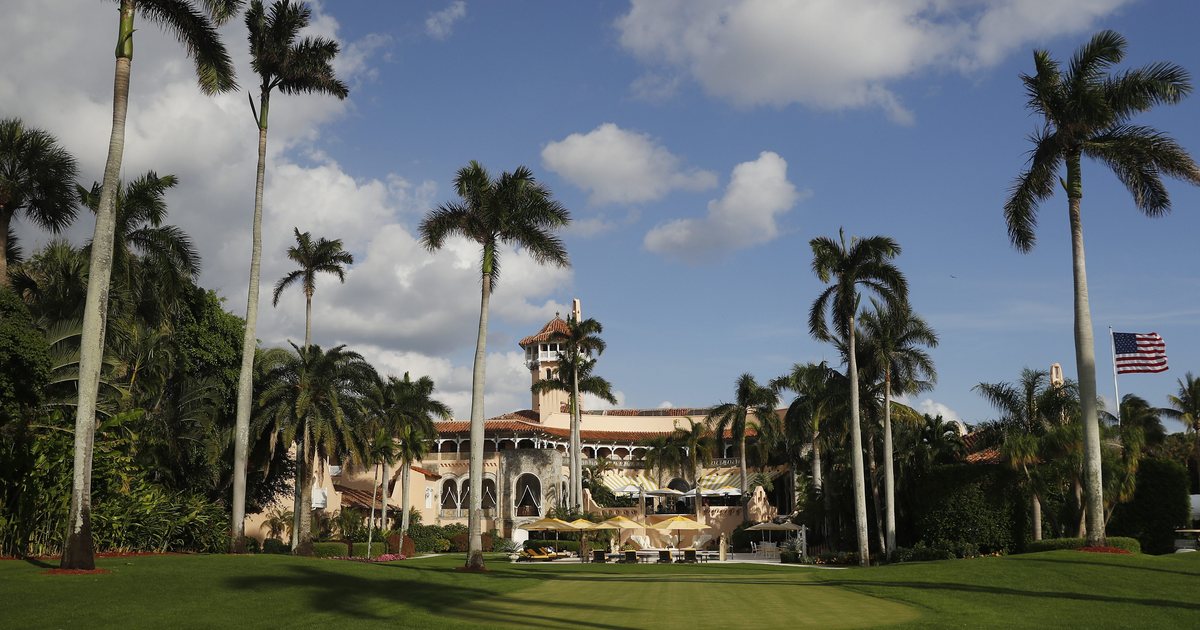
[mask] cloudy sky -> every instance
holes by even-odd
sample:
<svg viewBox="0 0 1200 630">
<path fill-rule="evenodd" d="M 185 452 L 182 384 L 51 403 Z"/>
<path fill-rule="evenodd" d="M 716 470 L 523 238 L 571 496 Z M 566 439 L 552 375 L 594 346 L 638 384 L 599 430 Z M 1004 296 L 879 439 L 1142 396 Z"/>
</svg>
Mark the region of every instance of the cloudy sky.
<svg viewBox="0 0 1200 630">
<path fill-rule="evenodd" d="M 323 278 L 314 300 L 314 340 L 349 344 L 387 372 L 429 374 L 460 417 L 467 416 L 478 304 L 477 251 L 464 241 L 431 255 L 417 245 L 415 227 L 426 210 L 451 199 L 454 171 L 477 159 L 497 174 L 526 164 L 571 209 L 575 222 L 564 234 L 574 265 L 568 270 L 540 268 L 519 252 L 505 251 L 505 274 L 493 299 L 489 342 L 487 414 L 527 408 L 529 378 L 516 342 L 580 297 L 585 315 L 603 322 L 608 349 L 599 366 L 627 407 L 706 406 L 731 398 L 735 377 L 747 371 L 766 381 L 797 363 L 833 357 L 833 351 L 808 336 L 807 311 L 822 287 L 811 271 L 808 241 L 816 235 L 889 235 L 900 242 L 913 305 L 940 333 L 938 388 L 909 401 L 920 409 L 975 423 L 995 416 L 970 387 L 1015 378 L 1023 365 L 1045 369 L 1057 361 L 1075 375 L 1066 197 L 1058 195 L 1042 208 L 1036 250 L 1018 255 L 1007 242 L 1001 209 L 1010 180 L 1021 170 L 1036 121 L 1025 109 L 1019 73 L 1032 71 L 1031 51 L 1042 46 L 1064 60 L 1096 29 L 1115 28 L 1130 40 L 1128 66 L 1167 59 L 1200 73 L 1193 31 L 1199 12 L 1190 2 L 1159 0 L 663 0 L 499 3 L 416 1 L 316 3 L 312 31 L 342 42 L 336 69 L 352 90 L 349 99 L 276 96 L 272 102 L 265 208 L 263 278 L 267 286 L 290 269 L 283 255 L 295 228 L 344 241 L 357 258 L 344 286 Z M 257 137 L 244 90 L 209 99 L 196 89 L 191 63 L 173 40 L 142 20 L 136 38 L 124 171 L 130 179 L 148 170 L 179 175 L 182 184 L 170 194 L 171 220 L 192 234 L 204 257 L 203 285 L 217 289 L 231 311 L 244 315 Z M 1101 391 L 1112 397 L 1107 330 L 1161 333 L 1173 365 L 1167 374 L 1122 376 L 1121 388 L 1161 405 L 1186 370 L 1200 371 L 1200 278 L 1196 270 L 1200 191 L 1171 181 L 1175 212 L 1163 219 L 1142 218 L 1114 177 L 1097 164 L 1085 163 L 1083 209 Z M 56 134 L 80 159 L 87 183 L 100 178 L 110 128 L 116 5 L 98 1 L 11 0 L 0 24 L 0 117 L 16 116 Z M 303 338 L 303 297 L 294 291 L 275 310 L 263 299 L 258 334 L 267 345 Z M 1195 150 L 1200 146 L 1200 97 L 1141 117 Z M 239 21 L 222 29 L 244 87 L 253 85 L 243 27 Z M 94 222 L 81 219 L 67 234 L 78 243 L 90 236 Z M 29 249 L 48 238 L 27 225 L 16 226 Z"/>
</svg>

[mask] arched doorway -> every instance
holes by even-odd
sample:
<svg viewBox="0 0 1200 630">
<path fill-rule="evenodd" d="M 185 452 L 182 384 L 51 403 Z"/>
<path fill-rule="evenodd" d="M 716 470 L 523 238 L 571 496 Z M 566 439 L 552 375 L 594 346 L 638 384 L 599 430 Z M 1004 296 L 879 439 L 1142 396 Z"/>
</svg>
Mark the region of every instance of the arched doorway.
<svg viewBox="0 0 1200 630">
<path fill-rule="evenodd" d="M 448 479 L 443 482 L 441 493 L 442 497 L 441 502 L 441 518 L 459 518 L 460 502 L 458 492 L 458 485 L 455 479 Z"/>
<path fill-rule="evenodd" d="M 515 486 L 515 506 L 516 516 L 541 516 L 542 492 L 540 479 L 532 473 L 524 473 L 517 478 Z"/>
<path fill-rule="evenodd" d="M 482 509 L 484 518 L 491 518 L 495 516 L 495 512 L 497 505 L 496 494 L 497 496 L 496 483 L 493 479 L 484 478 L 482 486 Z"/>
</svg>

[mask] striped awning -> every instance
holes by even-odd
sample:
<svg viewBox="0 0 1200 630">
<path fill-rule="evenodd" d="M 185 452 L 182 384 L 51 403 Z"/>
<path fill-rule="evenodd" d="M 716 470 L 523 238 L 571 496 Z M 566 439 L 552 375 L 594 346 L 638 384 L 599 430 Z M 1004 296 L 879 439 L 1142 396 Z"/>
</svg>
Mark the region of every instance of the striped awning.
<svg viewBox="0 0 1200 630">
<path fill-rule="evenodd" d="M 716 472 L 706 475 L 699 480 L 698 484 L 702 489 L 709 490 L 714 490 L 728 486 L 742 488 L 742 480 L 740 471 L 736 471 L 724 473 Z M 773 481 L 783 475 L 784 471 L 782 469 L 776 470 L 766 471 L 766 475 Z"/>
<path fill-rule="evenodd" d="M 601 476 L 601 483 L 611 490 L 615 490 L 630 485 L 637 486 L 646 491 L 655 490 L 659 488 L 658 484 L 653 480 L 643 475 L 609 474 Z"/>
</svg>

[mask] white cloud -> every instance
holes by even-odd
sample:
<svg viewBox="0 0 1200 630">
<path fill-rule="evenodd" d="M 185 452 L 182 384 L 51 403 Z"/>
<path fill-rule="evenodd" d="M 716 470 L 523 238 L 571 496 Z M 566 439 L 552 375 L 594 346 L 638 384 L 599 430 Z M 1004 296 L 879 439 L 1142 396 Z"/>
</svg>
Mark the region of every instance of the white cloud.
<svg viewBox="0 0 1200 630">
<path fill-rule="evenodd" d="M 435 13 L 430 13 L 426 21 L 426 33 L 435 39 L 443 40 L 452 34 L 453 24 L 466 15 L 466 3 L 460 0 L 451 3 L 447 8 Z"/>
<path fill-rule="evenodd" d="M 654 72 L 647 72 L 632 82 L 630 88 L 635 99 L 653 103 L 660 103 L 670 100 L 677 94 L 681 81 L 679 75 L 664 76 Z"/>
<path fill-rule="evenodd" d="M 932 417 L 942 416 L 945 421 L 952 421 L 957 423 L 966 430 L 966 425 L 958 413 L 941 403 L 936 402 L 929 398 L 919 402 L 914 402 L 909 396 L 898 396 L 893 398 L 895 401 L 913 408 L 920 413 L 928 415 Z"/>
<path fill-rule="evenodd" d="M 660 199 L 673 189 L 703 190 L 717 186 L 717 176 L 713 172 L 695 169 L 681 170 L 681 160 L 647 134 L 622 129 L 612 123 L 605 123 L 586 134 L 574 133 L 561 141 L 548 143 L 542 151 L 543 165 L 578 187 L 591 193 L 589 202 L 595 204 L 619 203 L 624 204 L 638 203 Z"/>
<path fill-rule="evenodd" d="M 982 0 L 966 3 L 937 0 L 631 0 L 630 11 L 616 21 L 621 44 L 645 63 L 690 74 L 710 94 L 741 107 L 768 105 L 778 107 L 797 103 L 820 110 L 879 107 L 898 124 L 911 124 L 914 116 L 888 87 L 891 83 L 929 69 L 973 70 L 995 64 L 1015 50 L 1054 35 L 1083 31 L 1130 0 Z M 645 75 L 634 82 L 634 93 L 644 89 Z"/>
<path fill-rule="evenodd" d="M 344 41 L 337 72 L 352 86 L 350 98 L 275 95 L 272 104 L 264 197 L 262 279 L 257 335 L 267 346 L 304 338 L 303 296 L 295 289 L 285 293 L 277 309 L 270 306 L 273 282 L 293 267 L 283 254 L 295 228 L 328 238 L 340 238 L 356 258 L 344 285 L 331 277 L 320 277 L 314 301 L 313 341 L 325 345 L 345 343 L 367 355 L 383 371 L 429 373 L 459 415 L 470 406 L 470 365 L 453 365 L 448 356 L 474 346 L 479 304 L 478 252 L 464 241 L 452 241 L 438 254 L 425 253 L 408 226 L 433 203 L 438 187 L 433 181 L 409 182 L 398 172 L 379 179 L 357 177 L 320 150 L 323 128 L 353 107 L 354 81 L 371 76 L 371 56 L 386 40 L 373 34 L 356 41 Z M 174 38 L 151 25 L 143 25 L 136 37 L 123 173 L 128 179 L 151 169 L 180 176 L 181 184 L 168 194 L 169 221 L 187 231 L 200 251 L 204 267 L 199 283 L 227 297 L 226 309 L 240 315 L 245 313 L 258 135 L 243 92 L 207 98 L 197 90 L 192 64 Z M 116 14 L 104 3 L 76 5 L 17 0 L 0 23 L 0 54 L 10 63 L 0 75 L 0 111 L 52 132 L 79 158 L 83 182 L 101 178 L 111 125 L 113 57 L 108 30 L 94 26 L 112 23 Z M 573 282 L 571 271 L 540 267 L 520 251 L 501 251 L 504 272 L 492 301 L 493 321 L 539 326 L 565 307 L 545 297 Z M 496 334 L 489 360 L 487 406 L 493 415 L 529 406 L 528 379 L 521 352 L 512 351 L 503 334 Z M 253 85 L 243 24 L 237 20 L 221 30 L 243 86 Z M 340 27 L 335 19 L 315 9 L 311 33 L 337 38 Z M 85 215 L 67 233 L 78 244 L 91 237 L 95 222 Z M 30 252 L 49 238 L 25 224 L 16 226 Z"/>
<path fill-rule="evenodd" d="M 722 199 L 709 201 L 707 218 L 677 219 L 653 228 L 644 238 L 644 245 L 650 251 L 683 259 L 692 263 L 701 263 L 722 257 L 730 251 L 773 240 L 779 233 L 775 218 L 791 209 L 797 202 L 811 194 L 808 190 L 798 193 L 787 177 L 787 162 L 774 152 L 763 151 L 757 160 L 738 164 L 733 170 L 730 182 Z"/>
<path fill-rule="evenodd" d="M 664 409 L 672 409 L 676 407 L 672 402 L 668 401 L 663 401 L 665 402 L 660 403 L 657 408 Z"/>
<path fill-rule="evenodd" d="M 589 393 L 583 393 L 583 410 L 597 410 L 618 409 L 625 408 L 626 402 L 626 396 L 623 391 L 617 390 L 612 392 L 618 403 L 614 404 L 600 399 Z"/>
</svg>

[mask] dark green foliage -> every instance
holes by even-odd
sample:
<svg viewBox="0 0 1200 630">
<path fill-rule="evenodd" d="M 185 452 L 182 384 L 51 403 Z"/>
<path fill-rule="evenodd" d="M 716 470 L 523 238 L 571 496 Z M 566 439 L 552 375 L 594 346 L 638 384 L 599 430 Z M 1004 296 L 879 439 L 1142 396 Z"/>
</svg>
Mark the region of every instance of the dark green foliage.
<svg viewBox="0 0 1200 630">
<path fill-rule="evenodd" d="M 799 563 L 802 558 L 801 554 L 799 552 L 787 551 L 782 551 L 780 554 L 782 564 L 783 563 Z"/>
<path fill-rule="evenodd" d="M 371 557 L 382 555 L 388 552 L 386 542 L 371 542 Z M 366 557 L 367 547 L 367 543 L 363 542 L 357 542 L 353 544 L 353 557 Z"/>
<path fill-rule="evenodd" d="M 246 552 L 252 554 L 262 553 L 261 547 L 256 538 L 251 537 L 247 537 L 246 544 Z"/>
<path fill-rule="evenodd" d="M 468 534 L 460 534 L 454 536 L 450 539 L 453 550 L 457 552 L 466 552 L 468 549 Z M 484 533 L 481 537 L 481 550 L 484 552 L 491 552 L 493 548 L 493 538 Z"/>
<path fill-rule="evenodd" d="M 413 540 L 415 551 L 422 553 L 437 553 L 450 550 L 451 546 L 450 541 L 454 536 L 467 533 L 466 525 L 452 524 L 444 527 L 435 525 L 411 525 L 408 534 Z"/>
<path fill-rule="evenodd" d="M 1188 494 L 1190 483 L 1188 470 L 1179 462 L 1165 459 L 1148 459 L 1141 461 L 1136 474 L 1136 487 L 1133 500 L 1117 505 L 1107 528 L 1108 533 L 1137 539 L 1146 553 L 1155 554 L 1174 553 L 1175 529 L 1184 528 L 1190 525 L 1190 502 Z"/>
<path fill-rule="evenodd" d="M 964 541 L 949 541 L 941 540 L 927 546 L 922 540 L 909 548 L 900 547 L 896 549 L 895 562 L 909 562 L 943 560 L 978 557 L 980 554 L 978 545 Z"/>
<path fill-rule="evenodd" d="M 37 406 L 42 400 L 41 389 L 49 381 L 51 363 L 48 344 L 44 336 L 34 327 L 32 317 L 23 302 L 9 289 L 0 287 L 0 428 L 19 418 L 24 410 Z"/>
<path fill-rule="evenodd" d="M 1049 551 L 1078 549 L 1087 545 L 1086 538 L 1057 538 L 1029 542 L 1026 551 L 1032 553 Z M 1119 536 L 1107 536 L 1107 542 L 1109 547 L 1126 550 L 1135 553 L 1141 553 L 1142 547 L 1137 539 Z"/>
<path fill-rule="evenodd" d="M 1027 496 L 1017 472 L 997 466 L 950 465 L 937 467 L 921 478 L 914 503 L 918 539 L 926 541 L 964 541 L 976 544 L 983 553 L 1018 553 L 1024 550 L 1030 535 Z"/>
<path fill-rule="evenodd" d="M 241 356 L 241 346 L 245 325 L 244 319 L 224 310 L 223 306 L 224 298 L 218 297 L 215 291 L 196 289 L 188 300 L 188 308 L 175 323 L 174 343 L 176 351 L 177 370 L 195 379 L 213 379 L 217 381 L 224 401 L 223 411 L 231 413 L 235 406 Z"/>
<path fill-rule="evenodd" d="M 264 540 L 262 547 L 264 553 L 271 554 L 288 554 L 289 552 L 288 545 L 282 540 L 274 538 L 268 538 Z"/>
</svg>

